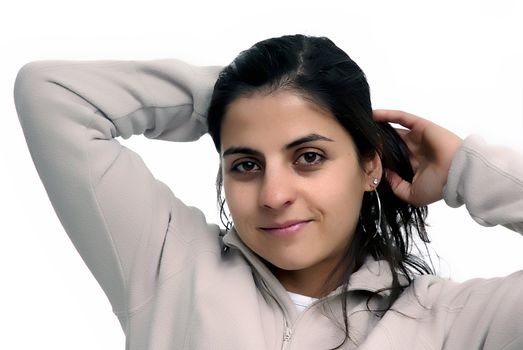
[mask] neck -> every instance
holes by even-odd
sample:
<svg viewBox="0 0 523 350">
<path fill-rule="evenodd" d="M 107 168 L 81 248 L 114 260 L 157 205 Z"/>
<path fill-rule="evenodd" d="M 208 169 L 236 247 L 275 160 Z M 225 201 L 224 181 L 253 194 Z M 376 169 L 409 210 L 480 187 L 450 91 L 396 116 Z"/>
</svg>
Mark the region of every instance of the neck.
<svg viewBox="0 0 523 350">
<path fill-rule="evenodd" d="M 328 278 L 334 268 L 331 266 L 326 267 L 322 266 L 317 266 L 310 268 L 299 270 L 284 270 L 274 266 L 269 266 L 276 278 L 277 278 L 287 291 L 315 298 L 320 298 L 327 295 L 341 284 L 343 275 L 343 269 L 338 269 L 330 279 Z"/>
</svg>

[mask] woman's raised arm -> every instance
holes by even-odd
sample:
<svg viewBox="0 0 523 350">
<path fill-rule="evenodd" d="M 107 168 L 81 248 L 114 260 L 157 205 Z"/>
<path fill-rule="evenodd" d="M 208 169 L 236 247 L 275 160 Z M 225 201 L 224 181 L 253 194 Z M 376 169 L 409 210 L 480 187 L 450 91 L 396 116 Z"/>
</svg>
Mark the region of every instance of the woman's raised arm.
<svg viewBox="0 0 523 350">
<path fill-rule="evenodd" d="M 219 67 L 195 67 L 176 60 L 156 60 L 152 61 L 43 61 L 26 64 L 17 75 L 14 92 L 16 107 L 32 158 L 60 221 L 84 260 L 108 296 L 116 313 L 125 313 L 146 299 L 155 282 L 162 246 L 169 223 L 181 215 L 185 221 L 205 222 L 200 212 L 183 206 L 163 183 L 156 181 L 139 156 L 115 140 L 118 135 L 127 138 L 134 134 L 143 134 L 147 137 L 175 141 L 188 141 L 197 139 L 206 132 L 206 113 L 215 80 L 219 71 Z"/>
<path fill-rule="evenodd" d="M 397 130 L 408 146 L 411 162 L 415 173 L 412 183 L 403 180 L 396 174 L 389 171 L 388 178 L 397 196 L 414 205 L 426 205 L 443 198 L 451 207 L 458 207 L 464 204 L 474 220 L 485 226 L 502 225 L 523 234 L 523 155 L 505 147 L 488 145 L 478 136 L 470 136 L 463 141 L 451 132 L 427 120 L 405 112 L 392 110 L 376 110 L 373 115 L 376 121 L 397 123 L 407 128 Z"/>
</svg>

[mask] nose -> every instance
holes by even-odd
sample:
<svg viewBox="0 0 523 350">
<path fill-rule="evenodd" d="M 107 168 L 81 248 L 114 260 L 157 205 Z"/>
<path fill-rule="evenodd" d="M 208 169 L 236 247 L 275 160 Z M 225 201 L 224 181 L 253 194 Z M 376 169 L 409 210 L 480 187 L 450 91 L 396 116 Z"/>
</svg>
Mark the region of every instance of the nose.
<svg viewBox="0 0 523 350">
<path fill-rule="evenodd" d="M 297 190 L 296 187 L 296 182 L 292 174 L 292 170 L 283 168 L 270 168 L 266 167 L 262 183 L 261 184 L 259 195 L 259 205 L 264 208 L 275 210 L 281 209 L 290 206 L 296 199 Z"/>
</svg>

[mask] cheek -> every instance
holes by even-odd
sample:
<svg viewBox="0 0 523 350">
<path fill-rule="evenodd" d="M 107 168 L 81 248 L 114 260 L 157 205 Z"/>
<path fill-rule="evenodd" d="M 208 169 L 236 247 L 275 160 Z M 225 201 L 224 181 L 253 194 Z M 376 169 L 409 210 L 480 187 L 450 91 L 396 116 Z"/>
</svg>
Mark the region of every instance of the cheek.
<svg viewBox="0 0 523 350">
<path fill-rule="evenodd" d="M 227 206 L 236 225 L 243 221 L 245 221 L 252 210 L 252 206 L 255 201 L 252 191 L 249 187 L 237 182 L 232 181 L 228 182 L 225 178 L 224 180 L 223 189 L 226 200 Z"/>
<path fill-rule="evenodd" d="M 330 223 L 334 225 L 340 225 L 347 226 L 358 220 L 362 202 L 364 191 L 363 177 L 362 173 L 353 168 L 341 167 L 335 171 L 330 172 L 329 175 L 321 179 L 318 183 L 316 194 L 317 202 L 323 214 L 331 217 Z"/>
<path fill-rule="evenodd" d="M 253 240 L 255 236 L 251 234 L 253 226 L 256 222 L 256 197 L 252 187 L 236 182 L 232 182 L 226 186 L 224 180 L 224 192 L 227 204 L 231 217 L 233 223 L 243 243 L 258 254 L 259 252 L 256 248 L 256 242 Z"/>
</svg>

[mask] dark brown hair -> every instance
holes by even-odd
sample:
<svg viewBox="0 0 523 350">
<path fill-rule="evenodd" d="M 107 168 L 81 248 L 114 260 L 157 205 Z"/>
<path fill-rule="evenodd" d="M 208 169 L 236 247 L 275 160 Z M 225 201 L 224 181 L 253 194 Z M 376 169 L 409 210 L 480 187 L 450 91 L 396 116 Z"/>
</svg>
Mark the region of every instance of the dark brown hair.
<svg viewBox="0 0 523 350">
<path fill-rule="evenodd" d="M 332 113 L 353 139 L 361 160 L 378 153 L 385 171 L 392 170 L 408 181 L 412 181 L 413 173 L 405 144 L 392 127 L 387 123 L 378 123 L 373 120 L 369 88 L 365 75 L 357 64 L 328 38 L 293 35 L 261 41 L 239 55 L 231 64 L 224 68 L 216 82 L 208 114 L 209 132 L 219 153 L 222 121 L 228 107 L 234 100 L 260 91 L 269 93 L 281 89 L 290 89 Z M 393 192 L 387 180 L 381 179 L 377 191 L 381 200 L 381 210 L 379 210 L 375 192 L 366 192 L 363 199 L 359 223 L 352 241 L 343 259 L 329 276 L 327 281 L 341 268 L 343 275 L 343 311 L 345 327 L 345 338 L 341 346 L 349 339 L 346 296 L 350 277 L 363 263 L 368 256 L 389 262 L 392 280 L 387 306 L 382 310 L 371 310 L 379 314 L 389 310 L 392 304 L 417 275 L 434 273 L 432 268 L 423 260 L 412 254 L 413 237 L 416 233 L 424 244 L 429 242 L 425 229 L 426 207 L 415 207 L 399 199 Z M 221 215 L 225 201 L 221 196 L 222 180 L 220 171 L 217 180 L 217 189 Z"/>
</svg>

